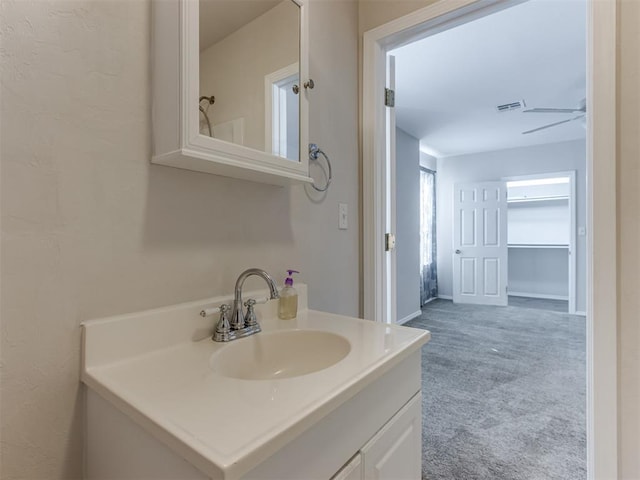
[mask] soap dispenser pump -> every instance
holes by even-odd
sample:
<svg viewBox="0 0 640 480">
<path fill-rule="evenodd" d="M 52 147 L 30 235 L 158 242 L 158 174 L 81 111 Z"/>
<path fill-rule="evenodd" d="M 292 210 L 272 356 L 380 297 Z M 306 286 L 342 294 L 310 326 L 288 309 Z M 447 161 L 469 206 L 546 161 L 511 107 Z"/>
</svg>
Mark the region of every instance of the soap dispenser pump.
<svg viewBox="0 0 640 480">
<path fill-rule="evenodd" d="M 280 319 L 287 320 L 296 318 L 297 314 L 298 298 L 297 290 L 293 286 L 293 282 L 292 273 L 299 273 L 298 271 L 289 269 L 291 270 L 287 270 L 288 276 L 285 281 L 285 285 L 280 294 L 278 310 L 278 316 Z"/>
</svg>

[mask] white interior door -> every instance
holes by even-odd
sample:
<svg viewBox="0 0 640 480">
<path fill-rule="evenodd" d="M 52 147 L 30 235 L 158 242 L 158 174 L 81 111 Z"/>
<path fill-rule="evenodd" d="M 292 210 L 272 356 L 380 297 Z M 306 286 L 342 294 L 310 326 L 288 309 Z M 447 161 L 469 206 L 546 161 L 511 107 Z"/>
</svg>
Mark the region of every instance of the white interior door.
<svg viewBox="0 0 640 480">
<path fill-rule="evenodd" d="M 496 181 L 464 184 L 456 184 L 454 188 L 453 302 L 463 303 L 507 306 L 507 293 L 508 257 L 507 234 L 507 197 L 506 182 Z"/>
</svg>

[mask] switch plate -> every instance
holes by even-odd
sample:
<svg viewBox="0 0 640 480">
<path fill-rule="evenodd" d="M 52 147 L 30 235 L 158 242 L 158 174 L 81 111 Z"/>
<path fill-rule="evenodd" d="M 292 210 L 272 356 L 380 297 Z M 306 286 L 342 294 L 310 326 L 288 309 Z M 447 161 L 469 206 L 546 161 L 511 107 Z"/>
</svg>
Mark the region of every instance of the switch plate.
<svg viewBox="0 0 640 480">
<path fill-rule="evenodd" d="M 578 227 L 578 235 L 581 236 L 586 236 L 586 228 L 584 227 Z"/>
<path fill-rule="evenodd" d="M 340 203 L 339 206 L 339 229 L 344 230 L 348 229 L 348 207 L 346 203 Z"/>
</svg>

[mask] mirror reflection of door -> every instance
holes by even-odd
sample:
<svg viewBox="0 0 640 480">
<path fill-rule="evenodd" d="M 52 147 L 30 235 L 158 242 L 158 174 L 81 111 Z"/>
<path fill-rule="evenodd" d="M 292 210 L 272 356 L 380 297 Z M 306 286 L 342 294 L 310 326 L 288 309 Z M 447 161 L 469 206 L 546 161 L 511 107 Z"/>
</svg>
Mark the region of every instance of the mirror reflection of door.
<svg viewBox="0 0 640 480">
<path fill-rule="evenodd" d="M 199 0 L 200 82 L 200 98 L 206 98 L 200 104 L 200 134 L 298 161 L 299 99 L 292 91 L 286 93 L 287 81 L 297 83 L 298 69 L 290 75 L 297 75 L 295 80 L 280 79 L 276 85 L 281 91 L 275 111 L 279 112 L 277 131 L 279 138 L 284 138 L 285 142 L 267 142 L 265 132 L 267 124 L 265 77 L 293 65 L 299 65 L 300 45 L 300 10 L 298 5 L 291 0 Z M 279 147 L 274 151 L 274 144 Z"/>
<path fill-rule="evenodd" d="M 299 69 L 297 63 L 265 76 L 265 150 L 269 153 L 295 161 L 299 161 Z"/>
</svg>

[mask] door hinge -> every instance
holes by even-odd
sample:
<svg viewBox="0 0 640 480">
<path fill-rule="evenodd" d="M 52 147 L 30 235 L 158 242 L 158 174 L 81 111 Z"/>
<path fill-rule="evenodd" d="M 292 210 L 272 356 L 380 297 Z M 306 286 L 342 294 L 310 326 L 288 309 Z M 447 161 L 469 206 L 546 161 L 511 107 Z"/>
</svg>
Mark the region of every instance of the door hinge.
<svg viewBox="0 0 640 480">
<path fill-rule="evenodd" d="M 386 233 L 385 236 L 385 251 L 390 251 L 394 249 L 396 240 L 395 239 L 395 235 L 391 233 Z"/>
<path fill-rule="evenodd" d="M 395 91 L 391 89 L 387 88 L 385 88 L 385 97 L 384 102 L 385 100 L 385 106 L 390 107 L 394 107 L 395 105 Z"/>
</svg>

